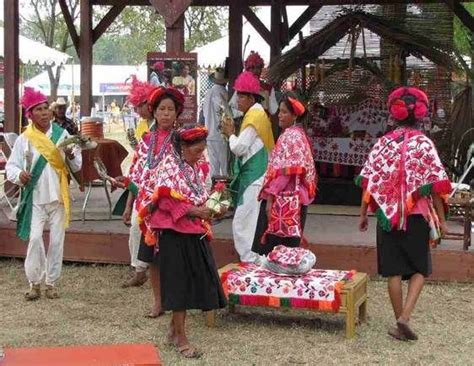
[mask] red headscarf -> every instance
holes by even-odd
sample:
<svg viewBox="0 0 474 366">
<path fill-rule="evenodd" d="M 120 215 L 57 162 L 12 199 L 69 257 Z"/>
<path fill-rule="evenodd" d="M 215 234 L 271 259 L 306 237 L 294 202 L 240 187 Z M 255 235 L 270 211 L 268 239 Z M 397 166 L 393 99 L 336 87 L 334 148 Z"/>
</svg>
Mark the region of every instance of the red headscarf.
<svg viewBox="0 0 474 366">
<path fill-rule="evenodd" d="M 178 117 L 182 113 L 184 106 L 184 95 L 178 90 L 172 87 L 166 88 L 160 86 L 153 89 L 148 96 L 148 106 L 151 113 L 156 108 L 163 99 L 168 98 L 172 99 L 178 105 L 177 112 Z"/>
</svg>

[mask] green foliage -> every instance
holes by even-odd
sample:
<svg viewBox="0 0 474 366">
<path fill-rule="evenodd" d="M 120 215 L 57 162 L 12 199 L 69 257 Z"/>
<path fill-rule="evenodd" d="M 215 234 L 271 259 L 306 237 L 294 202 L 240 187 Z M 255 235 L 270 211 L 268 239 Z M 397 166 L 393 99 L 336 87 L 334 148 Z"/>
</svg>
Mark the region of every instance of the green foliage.
<svg viewBox="0 0 474 366">
<path fill-rule="evenodd" d="M 127 6 L 112 24 L 107 31 L 96 43 L 94 47 L 94 63 L 99 64 L 136 64 L 143 63 L 146 59 L 147 52 L 164 50 L 165 38 L 165 28 L 163 18 L 157 13 L 153 7 L 139 6 L 141 7 Z M 107 7 L 103 7 L 94 15 L 97 23 L 109 9 Z"/>
<path fill-rule="evenodd" d="M 201 46 L 218 39 L 222 36 L 222 31 L 227 27 L 228 17 L 228 12 L 226 7 L 189 7 L 185 14 L 185 50 L 190 51 L 197 47 Z"/>
<path fill-rule="evenodd" d="M 474 56 L 474 36 L 472 32 L 462 24 L 462 22 L 455 16 L 454 25 L 454 38 L 455 46 L 459 51 L 462 55 L 468 55 L 472 57 Z M 463 6 L 468 10 L 471 15 L 474 15 L 474 3 L 464 3 Z"/>
</svg>

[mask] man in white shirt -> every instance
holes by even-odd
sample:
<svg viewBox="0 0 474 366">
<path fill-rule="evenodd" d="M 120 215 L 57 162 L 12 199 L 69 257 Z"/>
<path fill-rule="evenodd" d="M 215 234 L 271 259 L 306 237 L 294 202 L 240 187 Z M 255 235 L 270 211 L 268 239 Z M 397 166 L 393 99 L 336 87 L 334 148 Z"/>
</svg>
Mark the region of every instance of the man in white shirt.
<svg viewBox="0 0 474 366">
<path fill-rule="evenodd" d="M 221 117 L 221 106 L 228 101 L 228 94 L 225 85 L 228 83 L 224 76 L 224 68 L 217 68 L 215 72 L 211 74 L 210 79 L 214 84 L 212 88 L 208 92 L 205 97 L 203 105 L 203 113 L 205 125 L 208 130 L 207 147 L 210 165 L 210 171 L 211 177 L 216 176 L 228 176 L 228 144 L 222 137 L 220 129 Z"/>
<path fill-rule="evenodd" d="M 12 182 L 22 187 L 21 198 L 17 214 L 17 235 L 23 240 L 29 240 L 25 265 L 26 276 L 30 284 L 30 289 L 25 295 L 26 300 L 35 300 L 41 297 L 40 285 L 44 278 L 46 286 L 45 296 L 52 299 L 59 297 L 55 284 L 61 275 L 65 229 L 69 223 L 70 209 L 68 182 L 68 172 L 65 160 L 66 158 L 73 173 L 81 170 L 82 160 L 80 152 L 75 153 L 69 149 L 62 151 L 56 146 L 70 136 L 67 131 L 57 125 L 50 122 L 48 109 L 48 102 L 45 96 L 31 88 L 25 88 L 22 104 L 28 116 L 32 122 L 18 138 L 14 146 L 6 166 L 7 179 Z M 43 228 L 47 222 L 50 227 L 50 242 L 46 256 L 43 238 Z"/>
<path fill-rule="evenodd" d="M 229 137 L 229 144 L 231 152 L 235 155 L 236 159 L 234 167 L 234 180 L 231 184 L 231 188 L 234 192 L 233 203 L 235 210 L 232 227 L 235 248 L 239 255 L 241 262 L 254 262 L 258 260 L 258 255 L 251 250 L 255 235 L 260 207 L 258 196 L 261 188 L 268 163 L 268 157 L 274 145 L 274 141 L 269 118 L 260 103 L 262 99 L 260 92 L 260 82 L 253 73 L 246 71 L 239 75 L 235 82 L 234 87 L 237 93 L 237 100 L 239 109 L 245 116 L 237 136 L 232 120 L 227 119 L 223 125 L 222 130 L 225 135 Z"/>
</svg>

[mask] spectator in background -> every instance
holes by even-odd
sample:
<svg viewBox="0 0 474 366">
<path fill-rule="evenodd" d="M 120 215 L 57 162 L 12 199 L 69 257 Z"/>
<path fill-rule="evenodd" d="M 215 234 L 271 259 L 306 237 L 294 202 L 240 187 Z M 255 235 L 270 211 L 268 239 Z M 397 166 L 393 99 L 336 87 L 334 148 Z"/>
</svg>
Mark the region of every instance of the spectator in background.
<svg viewBox="0 0 474 366">
<path fill-rule="evenodd" d="M 53 122 L 63 128 L 71 135 L 78 135 L 79 131 L 77 126 L 74 121 L 66 116 L 67 103 L 63 97 L 59 97 L 54 104 L 54 110 L 53 108 L 54 116 Z"/>
<path fill-rule="evenodd" d="M 226 141 L 222 138 L 220 129 L 221 117 L 221 106 L 228 101 L 228 94 L 226 88 L 227 80 L 224 76 L 224 68 L 217 68 L 215 72 L 208 78 L 215 84 L 207 93 L 205 97 L 202 110 L 204 119 L 204 124 L 208 130 L 207 145 L 207 149 L 209 157 L 211 177 L 218 175 L 227 176 L 228 172 L 228 146 Z"/>
</svg>

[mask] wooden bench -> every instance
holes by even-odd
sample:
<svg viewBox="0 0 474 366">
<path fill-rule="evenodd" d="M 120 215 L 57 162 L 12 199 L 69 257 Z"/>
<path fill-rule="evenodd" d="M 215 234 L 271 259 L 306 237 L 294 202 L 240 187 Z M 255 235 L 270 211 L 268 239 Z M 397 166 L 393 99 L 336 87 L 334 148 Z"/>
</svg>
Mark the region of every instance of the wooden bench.
<svg viewBox="0 0 474 366">
<path fill-rule="evenodd" d="M 349 339 L 355 336 L 356 315 L 358 314 L 358 318 L 361 323 L 366 322 L 367 312 L 367 296 L 368 274 L 358 272 L 353 277 L 353 278 L 345 283 L 341 291 L 341 305 L 337 314 L 341 313 L 345 314 L 346 332 L 346 338 Z M 208 327 L 215 327 L 215 311 L 209 311 L 206 315 L 206 322 Z M 230 264 L 223 267 L 219 270 L 219 274 L 220 274 L 229 270 L 239 268 L 237 264 Z M 229 312 L 233 313 L 235 310 L 235 304 L 229 304 Z M 307 309 L 317 312 L 319 310 Z"/>
</svg>

